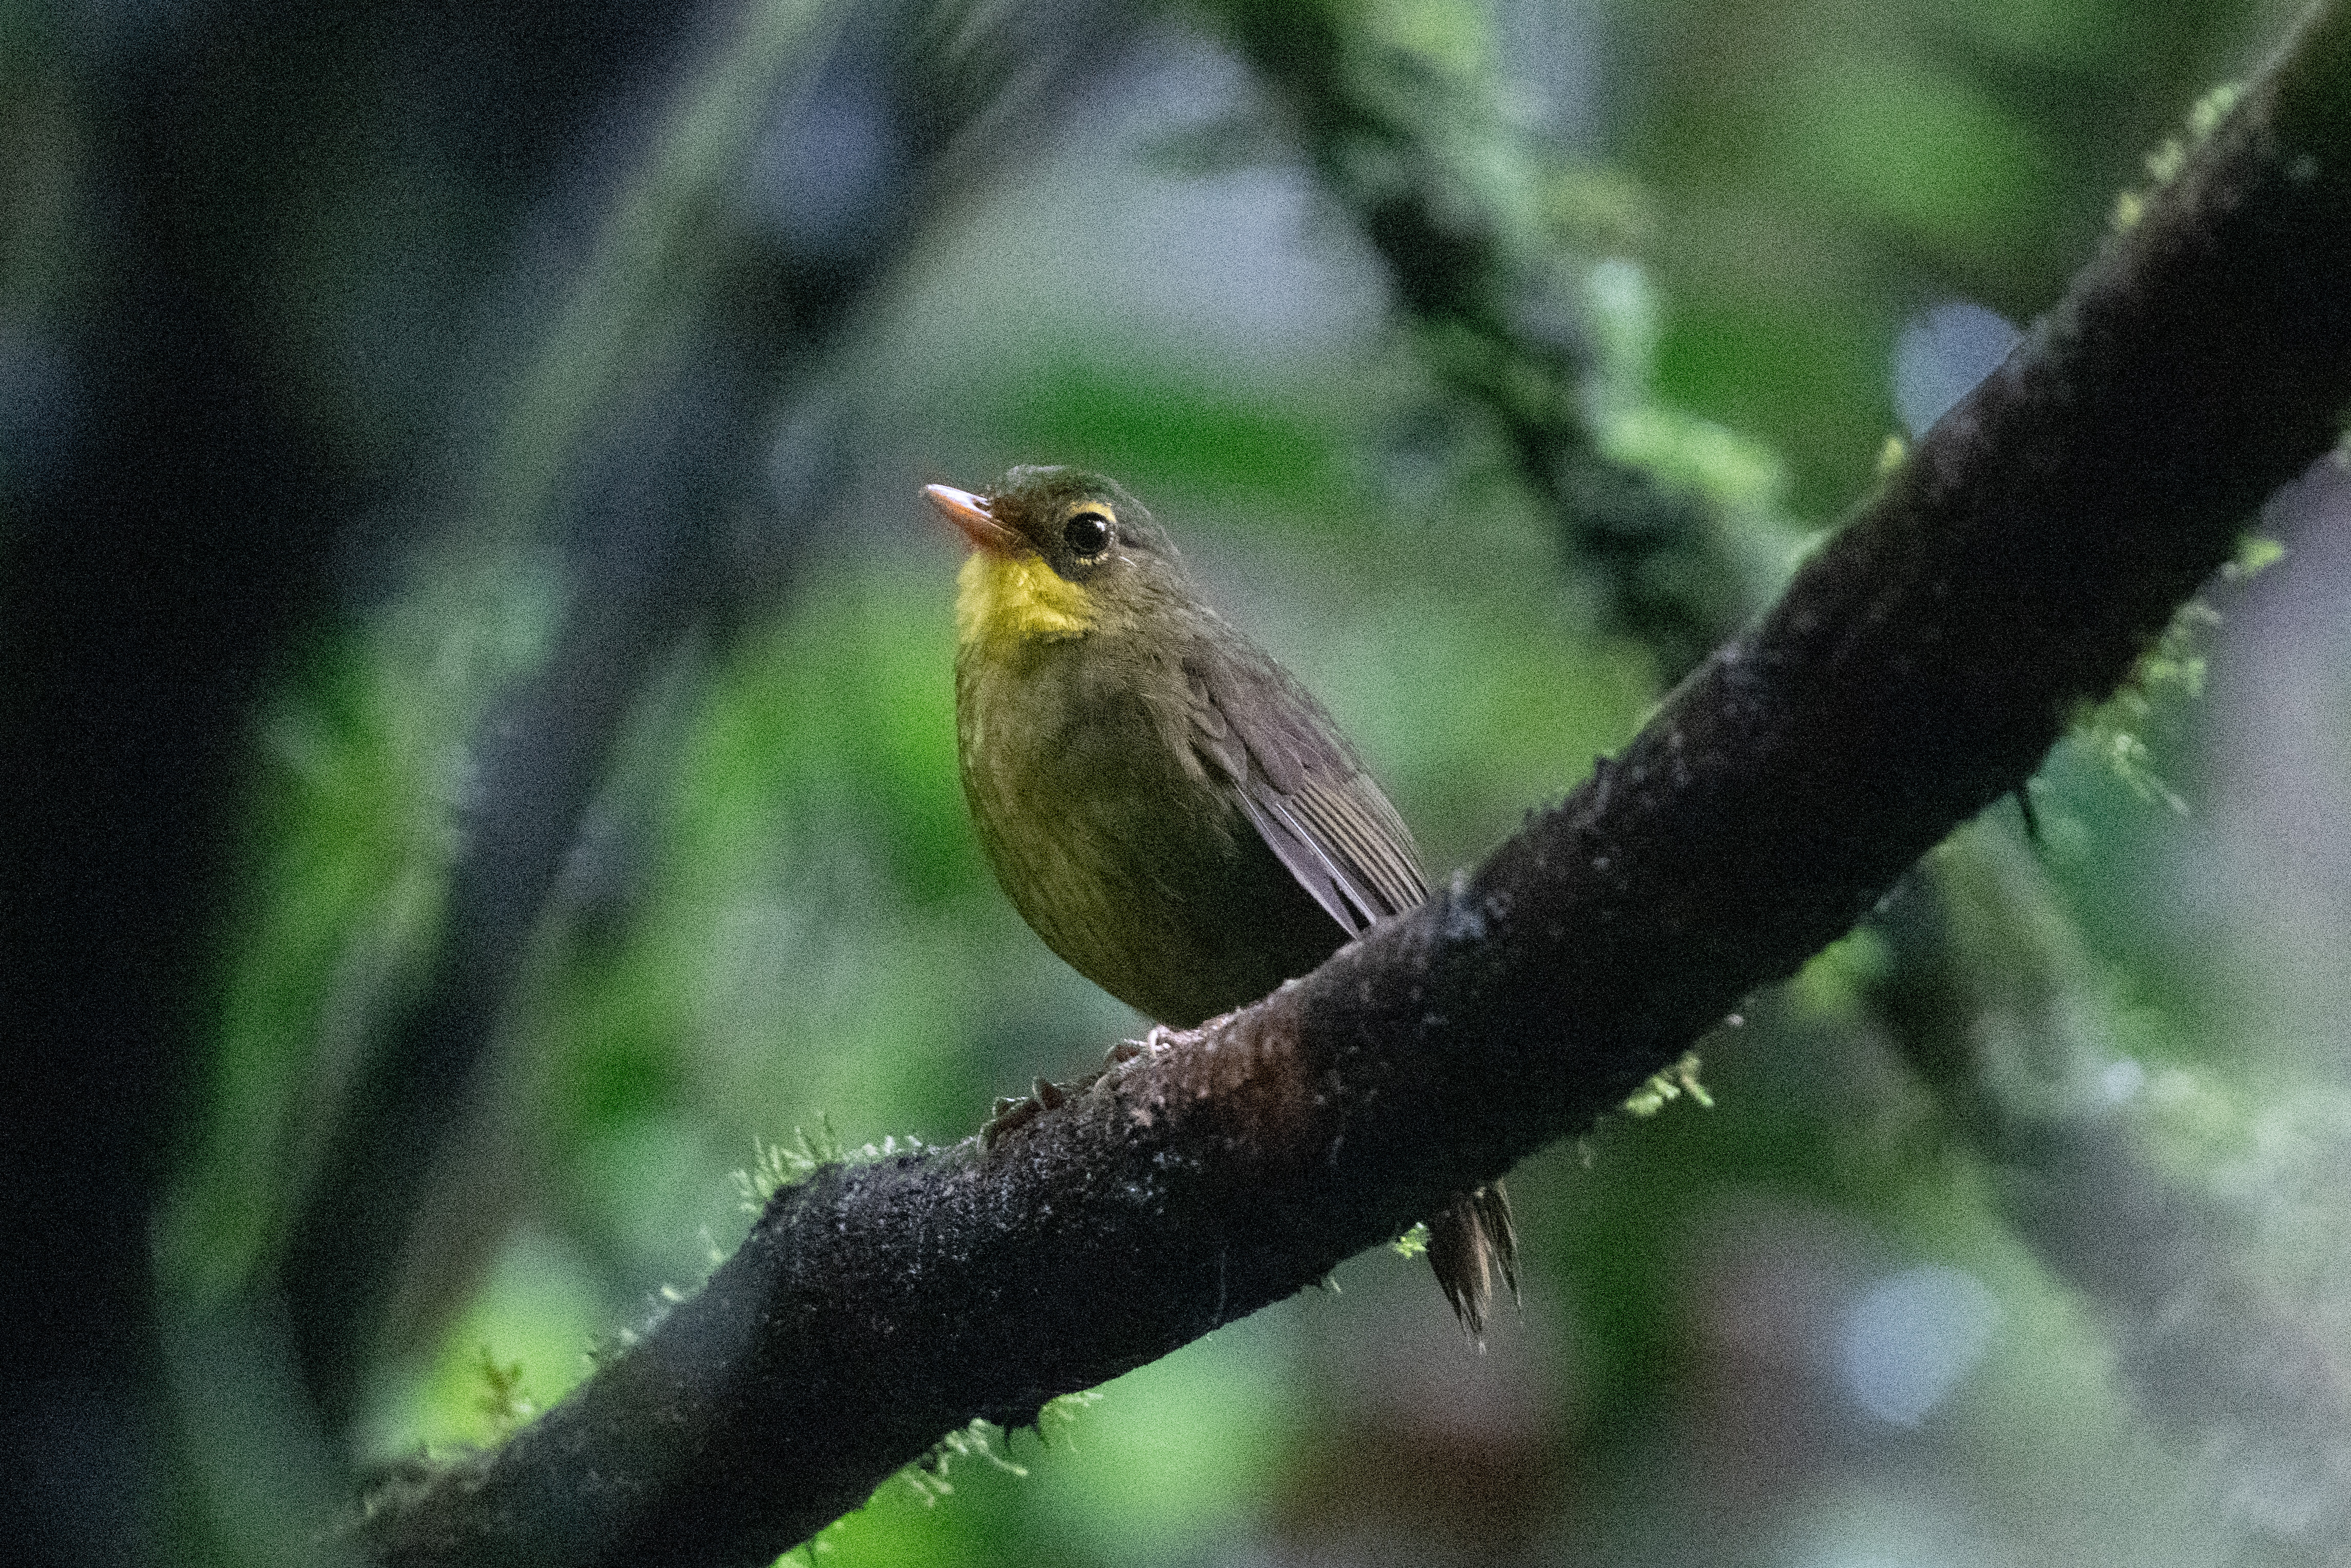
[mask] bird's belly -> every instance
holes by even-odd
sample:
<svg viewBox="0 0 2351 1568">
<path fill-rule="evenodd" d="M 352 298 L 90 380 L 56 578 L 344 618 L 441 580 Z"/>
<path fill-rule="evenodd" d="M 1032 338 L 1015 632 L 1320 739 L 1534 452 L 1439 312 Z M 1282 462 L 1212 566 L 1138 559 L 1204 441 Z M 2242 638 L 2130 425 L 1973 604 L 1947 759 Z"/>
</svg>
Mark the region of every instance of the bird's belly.
<svg viewBox="0 0 2351 1568">
<path fill-rule="evenodd" d="M 1186 1026 L 1264 995 L 1283 978 L 1308 971 L 1342 941 L 1343 935 L 1264 846 L 1228 789 L 1202 769 L 1181 732 L 1169 736 L 1142 701 L 1117 692 L 1071 690 L 1037 679 L 1015 693 L 997 680 L 963 678 L 958 697 L 963 782 L 985 847 L 1008 897 L 1051 948 L 1110 993 L 1158 1020 Z"/>
</svg>

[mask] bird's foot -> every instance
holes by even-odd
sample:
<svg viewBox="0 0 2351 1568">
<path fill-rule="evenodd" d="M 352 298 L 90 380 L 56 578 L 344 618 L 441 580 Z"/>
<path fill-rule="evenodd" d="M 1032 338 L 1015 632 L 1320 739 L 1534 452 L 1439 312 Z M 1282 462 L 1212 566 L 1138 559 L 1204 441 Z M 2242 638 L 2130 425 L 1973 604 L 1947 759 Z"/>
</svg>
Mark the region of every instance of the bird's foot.
<svg viewBox="0 0 2351 1568">
<path fill-rule="evenodd" d="M 1056 1108 L 1071 1096 L 1085 1092 L 1115 1068 L 1176 1043 L 1186 1032 L 1155 1023 L 1141 1040 L 1122 1040 L 1108 1050 L 1102 1068 L 1069 1085 L 1060 1085 L 1040 1076 L 1029 1096 L 1000 1097 L 996 1100 L 991 1116 L 983 1125 L 980 1134 L 983 1150 L 992 1147 L 999 1138 L 1023 1125 L 1041 1113 Z"/>
<path fill-rule="evenodd" d="M 1109 1048 L 1100 1070 L 1072 1085 L 1071 1092 L 1080 1092 L 1090 1088 L 1113 1069 L 1163 1048 L 1174 1041 L 1180 1032 L 1163 1025 L 1154 1025 L 1142 1040 L 1122 1040 Z"/>
<path fill-rule="evenodd" d="M 989 1148 L 1003 1135 L 1020 1127 L 1043 1112 L 1060 1107 L 1072 1092 L 1083 1091 L 1094 1080 L 1089 1079 L 1069 1089 L 1039 1076 L 1027 1097 L 998 1097 L 991 1118 L 982 1127 L 980 1135 L 983 1151 Z"/>
<path fill-rule="evenodd" d="M 1025 1124 L 1045 1109 L 1033 1096 L 1015 1097 L 999 1097 L 995 1101 L 993 1113 L 981 1128 L 979 1135 L 983 1151 L 990 1149 L 999 1138 Z"/>
</svg>

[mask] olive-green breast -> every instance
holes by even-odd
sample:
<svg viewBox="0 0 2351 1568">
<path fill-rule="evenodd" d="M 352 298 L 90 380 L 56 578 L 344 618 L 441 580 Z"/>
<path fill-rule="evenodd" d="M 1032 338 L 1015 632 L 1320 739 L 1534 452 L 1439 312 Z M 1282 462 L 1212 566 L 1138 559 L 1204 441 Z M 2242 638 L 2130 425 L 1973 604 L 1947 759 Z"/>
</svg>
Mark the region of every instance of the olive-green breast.
<svg viewBox="0 0 2351 1568">
<path fill-rule="evenodd" d="M 1318 706 L 1270 659 L 1205 613 L 1200 622 L 1140 638 L 1100 632 L 958 655 L 958 749 L 965 789 L 986 851 L 1014 904 L 1055 951 L 1113 995 L 1165 1023 L 1186 1026 L 1253 999 L 1311 968 L 1369 920 L 1416 904 L 1426 894 L 1408 832 Z"/>
</svg>

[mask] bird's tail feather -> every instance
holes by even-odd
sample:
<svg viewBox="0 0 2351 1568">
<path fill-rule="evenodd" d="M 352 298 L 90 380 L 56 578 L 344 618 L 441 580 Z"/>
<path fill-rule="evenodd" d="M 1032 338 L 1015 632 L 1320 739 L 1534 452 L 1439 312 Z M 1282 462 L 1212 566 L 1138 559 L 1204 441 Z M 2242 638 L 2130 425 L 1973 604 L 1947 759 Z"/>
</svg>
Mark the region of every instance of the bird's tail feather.
<svg viewBox="0 0 2351 1568">
<path fill-rule="evenodd" d="M 1507 1191 L 1499 1180 L 1458 1197 L 1443 1211 L 1428 1220 L 1427 1255 L 1441 1289 L 1471 1339 L 1482 1346 L 1483 1330 L 1492 1299 L 1493 1277 L 1498 1271 L 1515 1302 L 1519 1298 L 1515 1232 Z"/>
</svg>

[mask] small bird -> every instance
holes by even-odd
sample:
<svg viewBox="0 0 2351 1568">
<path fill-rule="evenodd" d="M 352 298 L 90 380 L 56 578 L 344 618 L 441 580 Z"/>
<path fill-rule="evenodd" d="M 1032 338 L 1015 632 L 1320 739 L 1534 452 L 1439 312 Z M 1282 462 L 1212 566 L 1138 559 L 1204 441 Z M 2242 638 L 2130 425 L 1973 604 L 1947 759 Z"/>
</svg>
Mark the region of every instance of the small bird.
<svg viewBox="0 0 2351 1568">
<path fill-rule="evenodd" d="M 956 674 L 960 778 L 984 849 L 1010 901 L 1055 953 L 1117 998 L 1162 1023 L 1185 1029 L 1252 1001 L 1312 968 L 1377 919 L 1417 907 L 1428 892 L 1410 832 L 1320 703 L 1272 658 L 1202 601 L 1168 538 L 1134 497 L 1109 478 L 1063 466 L 1017 466 L 985 496 L 934 483 L 923 494 L 975 547 L 959 574 Z M 1445 1294 L 1473 1339 L 1481 1334 L 1497 1271 L 1516 1295 L 1515 1236 L 1500 1181 L 1457 1198 L 1428 1224 L 1428 1255 Z"/>
</svg>

